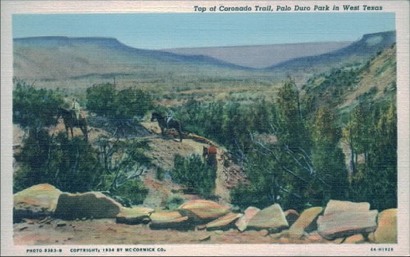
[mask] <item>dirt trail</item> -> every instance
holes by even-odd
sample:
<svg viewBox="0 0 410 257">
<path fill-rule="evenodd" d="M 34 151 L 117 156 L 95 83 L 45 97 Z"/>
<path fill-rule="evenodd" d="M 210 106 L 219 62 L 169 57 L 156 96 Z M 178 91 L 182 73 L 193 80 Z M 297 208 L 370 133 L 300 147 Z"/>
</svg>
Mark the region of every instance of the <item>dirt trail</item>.
<svg viewBox="0 0 410 257">
<path fill-rule="evenodd" d="M 165 169 L 169 170 L 173 168 L 173 162 L 175 154 L 178 154 L 182 156 L 188 156 L 192 154 L 197 154 L 202 156 L 204 146 L 208 147 L 211 141 L 205 138 L 192 134 L 187 135 L 191 138 L 184 138 L 181 143 L 176 139 L 168 138 L 160 136 L 160 128 L 156 122 L 142 122 L 141 125 L 151 132 L 159 135 L 159 137 L 150 139 L 150 144 L 152 148 L 152 156 L 156 164 L 161 166 Z M 227 151 L 213 142 L 217 148 L 217 167 L 215 195 L 218 196 L 221 203 L 230 203 L 229 189 L 226 186 L 226 175 L 224 172 L 223 154 Z M 158 194 L 158 192 L 150 191 L 148 197 L 153 197 L 150 194 Z M 152 181 L 154 176 L 147 176 Z M 166 183 L 161 183 L 166 187 Z"/>
</svg>

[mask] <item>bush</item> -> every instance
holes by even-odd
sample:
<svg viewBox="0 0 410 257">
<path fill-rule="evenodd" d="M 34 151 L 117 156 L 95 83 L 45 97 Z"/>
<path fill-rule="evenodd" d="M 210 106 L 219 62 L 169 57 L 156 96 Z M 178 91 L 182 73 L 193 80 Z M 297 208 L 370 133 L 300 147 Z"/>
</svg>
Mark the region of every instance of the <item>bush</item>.
<svg viewBox="0 0 410 257">
<path fill-rule="evenodd" d="M 135 205 L 142 204 L 144 201 L 147 195 L 149 190 L 147 189 L 143 183 L 139 178 L 134 178 L 136 179 L 129 180 L 122 185 L 116 190 L 112 192 L 115 195 L 125 199 L 129 200 L 130 204 L 128 205 Z"/>
<path fill-rule="evenodd" d="M 173 181 L 186 186 L 188 190 L 191 190 L 199 194 L 204 197 L 210 197 L 213 193 L 215 186 L 216 170 L 204 163 L 199 155 L 195 154 L 185 158 L 179 155 L 176 155 L 174 161 L 174 168 L 171 174 Z"/>
<path fill-rule="evenodd" d="M 179 206 L 183 204 L 185 200 L 184 199 L 181 195 L 177 194 L 173 194 L 169 196 L 166 202 L 166 209 L 170 210 L 174 210 L 178 208 Z"/>
</svg>

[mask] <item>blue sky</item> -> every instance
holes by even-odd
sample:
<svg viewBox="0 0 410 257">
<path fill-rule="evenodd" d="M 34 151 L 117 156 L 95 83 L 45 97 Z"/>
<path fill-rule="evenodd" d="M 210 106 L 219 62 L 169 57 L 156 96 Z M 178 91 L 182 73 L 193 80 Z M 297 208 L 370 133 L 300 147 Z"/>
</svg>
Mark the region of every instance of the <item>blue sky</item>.
<svg viewBox="0 0 410 257">
<path fill-rule="evenodd" d="M 395 18 L 394 13 L 361 13 L 231 13 L 227 14 L 217 13 L 150 13 L 128 14 L 25 14 L 13 15 L 13 38 L 41 36 L 97 37 L 111 37 L 116 38 L 123 43 L 136 48 L 155 49 L 186 47 L 198 47 L 277 44 L 307 42 L 342 41 L 354 41 L 359 39 L 363 34 L 395 30 Z"/>
</svg>

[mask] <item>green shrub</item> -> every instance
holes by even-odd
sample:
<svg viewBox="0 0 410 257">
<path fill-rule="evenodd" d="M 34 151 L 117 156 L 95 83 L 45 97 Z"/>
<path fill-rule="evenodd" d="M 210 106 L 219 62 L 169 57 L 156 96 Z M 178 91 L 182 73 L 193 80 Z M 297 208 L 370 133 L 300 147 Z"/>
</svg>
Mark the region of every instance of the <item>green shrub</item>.
<svg viewBox="0 0 410 257">
<path fill-rule="evenodd" d="M 112 192 L 115 195 L 125 199 L 130 200 L 129 201 L 131 205 L 135 205 L 142 204 L 144 201 L 147 195 L 149 190 L 145 187 L 144 183 L 138 178 L 136 178 L 127 181 L 116 190 Z"/>
<path fill-rule="evenodd" d="M 171 175 L 174 182 L 181 184 L 187 187 L 187 189 L 199 194 L 204 197 L 210 197 L 213 193 L 215 187 L 216 171 L 214 168 L 209 166 L 203 162 L 201 157 L 197 154 L 193 154 L 185 158 L 177 154 L 174 159 L 174 168 L 172 171 Z"/>
<path fill-rule="evenodd" d="M 144 116 L 145 113 L 153 107 L 152 98 L 150 94 L 142 90 L 133 88 L 128 88 L 120 90 L 116 90 L 114 85 L 108 83 L 96 85 L 87 89 L 87 109 L 97 114 L 118 120 L 131 119 L 135 116 Z"/>
<path fill-rule="evenodd" d="M 166 209 L 170 210 L 174 210 L 178 208 L 179 206 L 183 204 L 185 200 L 184 199 L 181 195 L 177 194 L 173 194 L 169 196 L 166 202 Z"/>
</svg>

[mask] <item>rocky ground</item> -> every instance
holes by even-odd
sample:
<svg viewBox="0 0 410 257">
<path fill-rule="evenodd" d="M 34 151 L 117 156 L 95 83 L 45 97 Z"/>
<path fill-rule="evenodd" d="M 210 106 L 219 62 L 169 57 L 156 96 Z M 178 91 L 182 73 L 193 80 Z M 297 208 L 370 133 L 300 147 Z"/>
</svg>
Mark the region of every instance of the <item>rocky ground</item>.
<svg viewBox="0 0 410 257">
<path fill-rule="evenodd" d="M 210 231 L 203 230 L 189 231 L 181 231 L 172 229 L 158 230 L 154 230 L 143 224 L 134 225 L 120 224 L 116 223 L 115 219 L 105 219 L 83 220 L 66 221 L 59 219 L 49 219 L 37 220 L 27 219 L 23 222 L 14 224 L 14 243 L 20 245 L 87 245 L 110 244 L 171 244 L 175 243 L 184 244 L 212 244 L 216 243 L 237 244 L 241 243 L 245 244 L 254 243 L 289 243 L 288 239 L 276 239 L 265 230 L 261 231 L 252 231 L 240 232 L 236 229 L 232 229 L 227 231 L 220 230 Z M 292 243 L 303 243 L 309 241 L 303 240 L 293 240 Z M 332 241 L 325 241 L 328 243 Z M 315 242 L 320 243 L 320 241 Z"/>
</svg>

